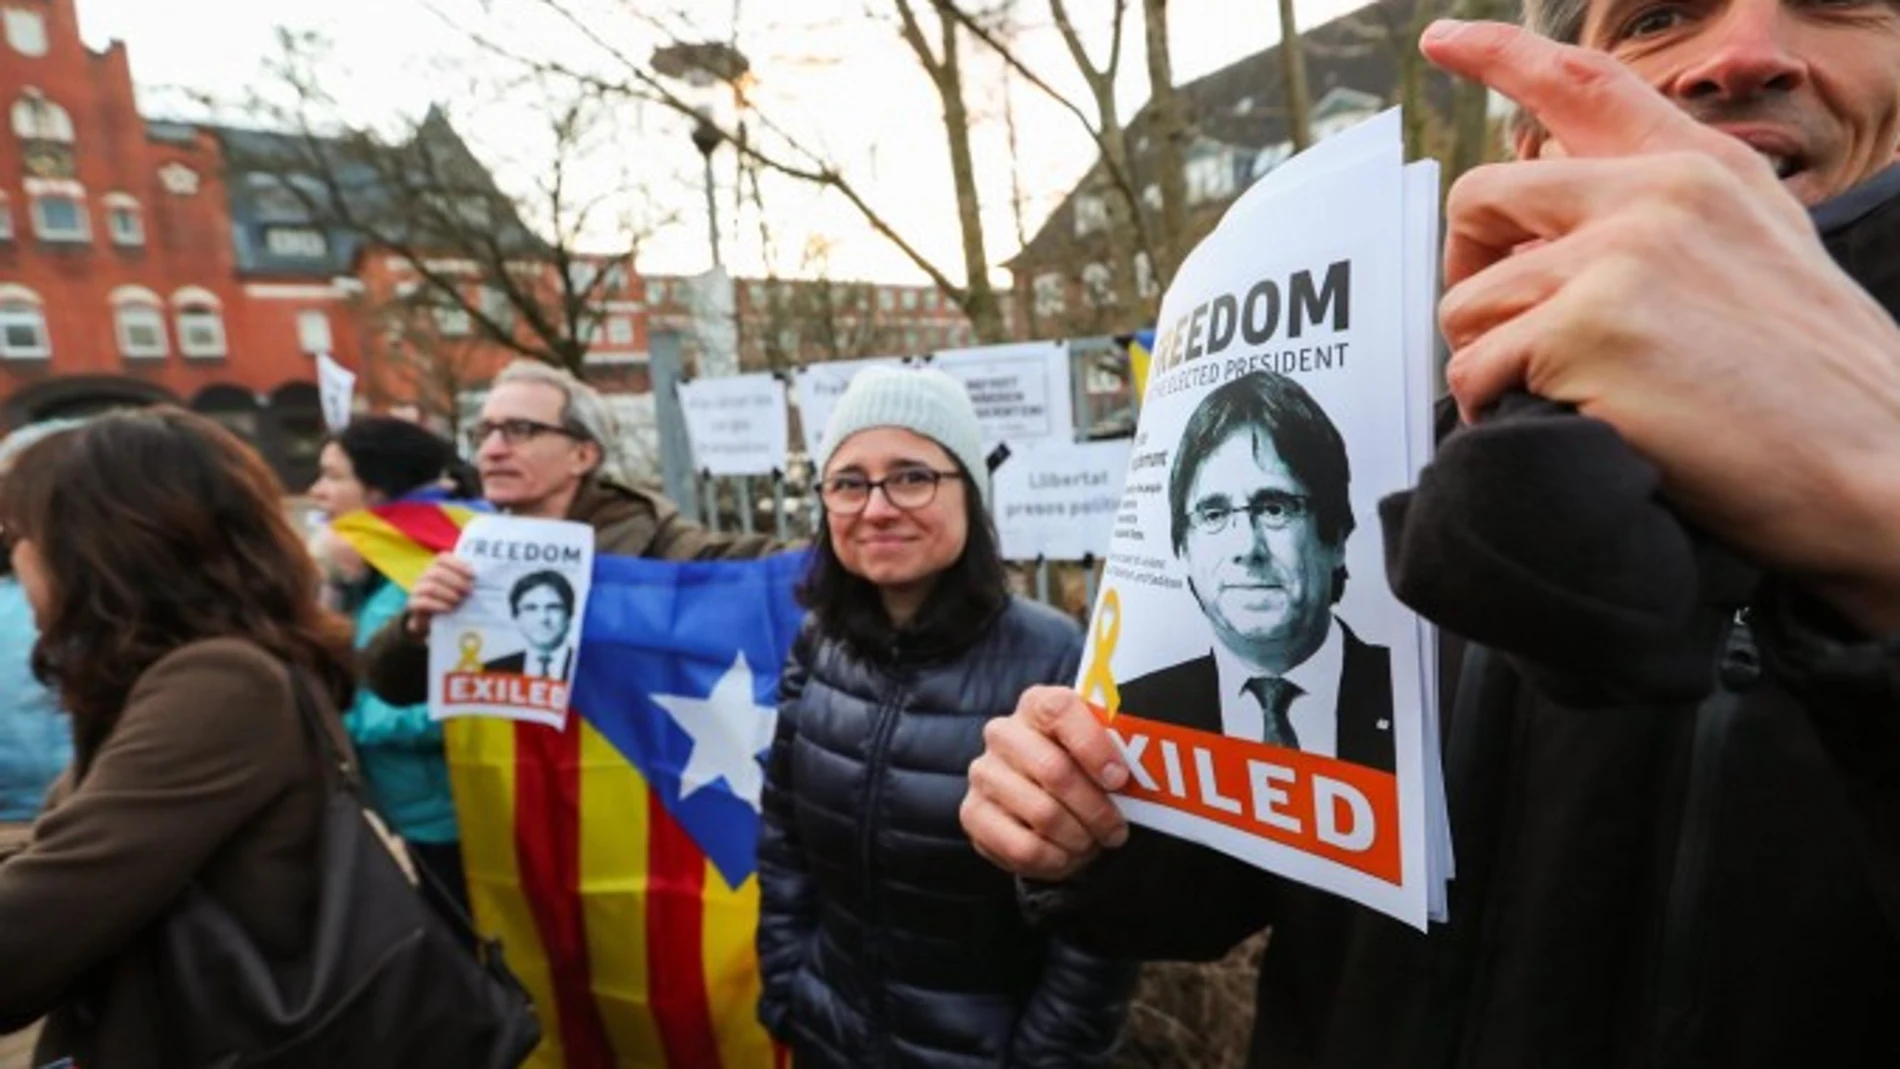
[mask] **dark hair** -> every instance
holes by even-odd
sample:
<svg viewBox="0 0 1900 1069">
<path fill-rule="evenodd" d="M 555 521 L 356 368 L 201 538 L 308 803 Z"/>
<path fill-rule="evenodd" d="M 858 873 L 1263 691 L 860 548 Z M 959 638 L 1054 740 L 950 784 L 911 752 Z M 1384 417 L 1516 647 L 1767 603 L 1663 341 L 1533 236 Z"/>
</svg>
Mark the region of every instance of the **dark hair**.
<svg viewBox="0 0 1900 1069">
<path fill-rule="evenodd" d="M 450 441 L 409 420 L 386 416 L 354 418 L 345 428 L 330 438 L 348 457 L 358 482 L 388 498 L 396 498 L 431 486 L 446 477 L 455 484 L 451 491 L 461 497 L 480 496 L 472 482 L 467 465 L 458 457 Z"/>
<path fill-rule="evenodd" d="M 552 587 L 571 616 L 575 604 L 575 593 L 570 582 L 562 573 L 552 570 L 542 570 L 523 575 L 511 588 L 509 600 L 511 614 L 518 614 L 520 601 L 530 590 L 543 586 Z"/>
<path fill-rule="evenodd" d="M 1266 432 L 1278 456 L 1308 495 L 1317 532 L 1326 545 L 1340 547 L 1356 527 L 1349 496 L 1350 468 L 1344 440 L 1326 413 L 1297 382 L 1280 374 L 1262 370 L 1243 375 L 1210 392 L 1191 414 L 1172 462 L 1168 492 L 1172 543 L 1177 556 L 1184 551 L 1188 529 L 1189 492 L 1204 460 L 1230 437 L 1249 430 Z M 1344 593 L 1344 566 L 1335 578 L 1334 601 Z"/>
<path fill-rule="evenodd" d="M 993 525 L 975 481 L 953 454 L 952 461 L 964 481 L 968 533 L 963 551 L 940 575 L 916 617 L 903 630 L 894 629 L 875 584 L 847 570 L 837 556 L 827 524 L 820 522 L 815 536 L 811 564 L 796 593 L 799 603 L 811 612 L 821 633 L 838 640 L 857 657 L 873 661 L 890 661 L 900 654 L 913 653 L 923 656 L 948 656 L 971 646 L 984 635 L 1010 600 L 1008 578 Z"/>
<path fill-rule="evenodd" d="M 311 671 L 341 704 L 353 688 L 350 631 L 347 622 L 319 607 L 319 573 L 284 511 L 281 487 L 261 458 L 229 431 L 203 417 L 169 406 L 104 415 L 79 429 L 58 433 L 26 450 L 0 485 L 0 521 L 14 537 L 32 541 L 48 574 L 51 599 L 33 655 L 35 673 L 55 689 L 74 719 L 76 747 L 84 763 L 110 733 L 135 682 L 153 663 L 186 644 L 221 637 L 246 638 L 290 665 Z"/>
</svg>

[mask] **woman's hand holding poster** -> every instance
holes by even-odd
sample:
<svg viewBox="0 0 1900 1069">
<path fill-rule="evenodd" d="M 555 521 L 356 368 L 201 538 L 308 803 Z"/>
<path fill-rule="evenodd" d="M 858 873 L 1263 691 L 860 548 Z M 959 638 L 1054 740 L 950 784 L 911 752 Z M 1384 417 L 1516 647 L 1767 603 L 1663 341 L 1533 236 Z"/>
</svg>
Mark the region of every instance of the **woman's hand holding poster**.
<svg viewBox="0 0 1900 1069">
<path fill-rule="evenodd" d="M 436 618 L 431 628 L 429 644 L 430 708 L 433 718 L 480 716 L 522 720 L 562 728 L 567 715 L 569 687 L 578 667 L 581 633 L 593 572 L 594 532 L 587 524 L 482 514 L 462 529 L 453 554 L 474 568 L 474 591 L 455 611 Z"/>
<path fill-rule="evenodd" d="M 1441 911 L 1451 860 L 1437 744 L 1433 636 L 1386 588 L 1376 509 L 1379 498 L 1410 486 L 1429 452 L 1437 174 L 1431 164 L 1402 165 L 1397 112 L 1390 112 L 1289 162 L 1250 190 L 1185 262 L 1163 301 L 1149 379 L 1078 688 L 1109 722 L 1133 773 L 1119 802 L 1130 821 L 1212 847 L 1267 870 L 1349 897 L 1419 927 Z"/>
</svg>

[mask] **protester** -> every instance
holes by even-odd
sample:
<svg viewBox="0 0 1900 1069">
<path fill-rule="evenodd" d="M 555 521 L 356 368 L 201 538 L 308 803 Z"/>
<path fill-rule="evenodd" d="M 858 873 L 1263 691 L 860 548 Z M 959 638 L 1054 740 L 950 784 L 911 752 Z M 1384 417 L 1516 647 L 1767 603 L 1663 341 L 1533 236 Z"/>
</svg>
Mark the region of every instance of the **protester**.
<svg viewBox="0 0 1900 1069">
<path fill-rule="evenodd" d="M 1012 882 L 974 853 L 955 825 L 960 775 L 980 750 L 983 724 L 1008 712 L 1024 686 L 1073 679 L 1083 645 L 1076 624 L 1052 609 L 1010 596 L 987 505 L 989 478 L 975 410 L 960 383 L 937 370 L 869 369 L 855 377 L 833 412 L 817 462 L 825 517 L 801 600 L 811 612 L 782 677 L 778 729 L 768 763 L 760 844 L 762 1021 L 803 1066 L 1104 1066 L 1121 1024 L 1133 968 L 1104 961 L 1029 927 L 1017 911 Z"/>
<path fill-rule="evenodd" d="M 347 627 L 317 605 L 317 572 L 282 509 L 280 488 L 264 463 L 231 434 L 203 417 L 163 407 L 109 415 L 25 450 L 0 488 L 0 510 L 13 564 L 42 630 L 33 661 L 74 721 L 75 757 L 23 851 L 0 863 L 0 1028 L 12 1031 L 45 1014 L 35 1065 L 70 1057 L 79 1065 L 132 1069 L 165 1065 L 163 993 L 153 983 L 161 950 L 145 937 L 192 886 L 207 893 L 235 917 L 251 940 L 278 961 L 296 961 L 309 950 L 318 884 L 317 842 L 326 798 L 324 760 L 294 704 L 292 673 L 304 679 L 328 719 L 352 688 Z M 334 742 L 349 752 L 338 725 Z"/>
<path fill-rule="evenodd" d="M 460 907 L 467 908 L 466 885 L 440 723 L 431 718 L 426 703 L 393 706 L 363 687 L 344 716 L 344 725 L 354 744 L 375 808 L 409 846 L 411 856 L 428 867 Z M 330 519 L 397 499 L 426 500 L 474 496 L 476 491 L 451 443 L 413 422 L 391 417 L 357 417 L 324 445 L 319 457 L 319 476 L 307 493 Z M 386 625 L 401 617 L 409 599 L 402 588 L 374 571 L 359 567 L 337 603 L 351 607 L 357 648 L 362 648 Z M 425 883 L 425 891 L 433 897 L 435 888 Z"/>
<path fill-rule="evenodd" d="M 1574 48 L 1497 25 L 1438 25 L 1424 38 L 1428 57 L 1515 98 L 1536 119 L 1518 131 L 1519 162 L 1478 170 L 1454 188 L 1447 220 L 1447 292 L 1441 307 L 1457 404 L 1475 425 L 1452 434 L 1387 533 L 1396 589 L 1433 589 L 1435 613 L 1490 631 L 1495 650 L 1444 632 L 1441 674 L 1455 861 L 1449 920 L 1423 936 L 1362 908 L 1122 822 L 1105 794 L 1128 778 L 1115 746 L 1071 690 L 1030 690 L 973 766 L 961 819 L 980 850 L 1027 878 L 1025 902 L 1090 948 L 1149 957 L 1212 957 L 1268 925 L 1249 1065 L 1501 1067 L 1891 1065 L 1900 1061 L 1890 997 L 1900 984 L 1900 518 L 1891 459 L 1900 451 L 1900 275 L 1893 270 L 1900 205 L 1900 10 L 1881 3 L 1823 7 L 1756 0 L 1639 9 L 1587 0 L 1526 6 L 1531 27 Z M 1622 541 L 1620 518 L 1653 519 L 1668 510 L 1688 604 L 1659 650 L 1578 638 L 1616 607 L 1647 547 Z M 1693 651 L 1696 697 L 1684 698 L 1678 661 Z M 1556 538 L 1579 547 L 1553 560 L 1544 550 Z M 1546 641 L 1573 624 L 1568 651 Z"/>
<path fill-rule="evenodd" d="M 519 360 L 506 367 L 497 378 L 469 435 L 484 497 L 503 512 L 523 516 L 577 521 L 595 528 L 598 552 L 670 560 L 758 557 L 770 551 L 772 543 L 764 537 L 711 533 L 680 515 L 676 507 L 662 497 L 624 484 L 606 460 L 614 439 L 607 409 L 599 394 L 566 372 L 534 361 Z M 427 696 L 427 636 L 431 619 L 458 606 L 472 590 L 473 572 L 466 562 L 446 553 L 438 557 L 415 583 L 404 616 L 382 629 L 365 650 L 367 683 L 381 698 L 399 704 L 422 702 Z"/>
<path fill-rule="evenodd" d="M 0 559 L 0 823 L 30 822 L 39 812 L 48 788 L 72 758 L 71 728 L 48 689 L 34 676 L 29 657 L 39 635 L 25 593 L 8 560 Z M 45 436 L 80 425 L 74 420 L 53 420 L 26 426 L 0 439 L 0 481 L 4 478 L 18 454 Z"/>
</svg>

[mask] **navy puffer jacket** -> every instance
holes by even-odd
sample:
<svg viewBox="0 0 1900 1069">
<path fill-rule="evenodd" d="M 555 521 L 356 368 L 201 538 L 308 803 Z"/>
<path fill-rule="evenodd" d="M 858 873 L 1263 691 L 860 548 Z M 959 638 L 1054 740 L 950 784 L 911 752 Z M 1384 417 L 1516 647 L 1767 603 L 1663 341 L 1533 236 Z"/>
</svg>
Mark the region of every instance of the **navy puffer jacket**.
<svg viewBox="0 0 1900 1069">
<path fill-rule="evenodd" d="M 762 893 L 759 946 L 764 983 L 761 1018 L 772 1034 L 792 1047 L 798 1069 L 908 1067 L 1085 1067 L 1105 1064 L 1121 1025 L 1135 969 L 1092 956 L 1028 925 L 1019 912 L 1012 879 L 976 854 L 958 824 L 968 765 L 981 753 L 984 723 L 1012 711 L 1022 691 L 1033 684 L 1073 682 L 1083 642 L 1075 624 L 1049 608 L 1015 598 L 976 644 L 947 658 L 896 648 L 889 659 L 870 663 L 806 625 L 782 675 L 780 717 L 764 790 L 760 869 Z"/>
</svg>

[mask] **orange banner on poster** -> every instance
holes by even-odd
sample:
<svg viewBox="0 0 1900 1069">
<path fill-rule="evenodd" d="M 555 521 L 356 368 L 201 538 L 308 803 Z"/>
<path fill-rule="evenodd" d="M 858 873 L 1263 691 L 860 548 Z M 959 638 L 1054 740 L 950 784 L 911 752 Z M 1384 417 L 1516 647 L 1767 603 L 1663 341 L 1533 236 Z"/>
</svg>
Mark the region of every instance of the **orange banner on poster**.
<svg viewBox="0 0 1900 1069">
<path fill-rule="evenodd" d="M 1092 707 L 1119 743 L 1132 774 L 1123 794 L 1326 859 L 1397 886 L 1402 883 L 1401 842 L 1396 776 L 1373 768 L 1284 747 L 1187 728 Z"/>
</svg>

